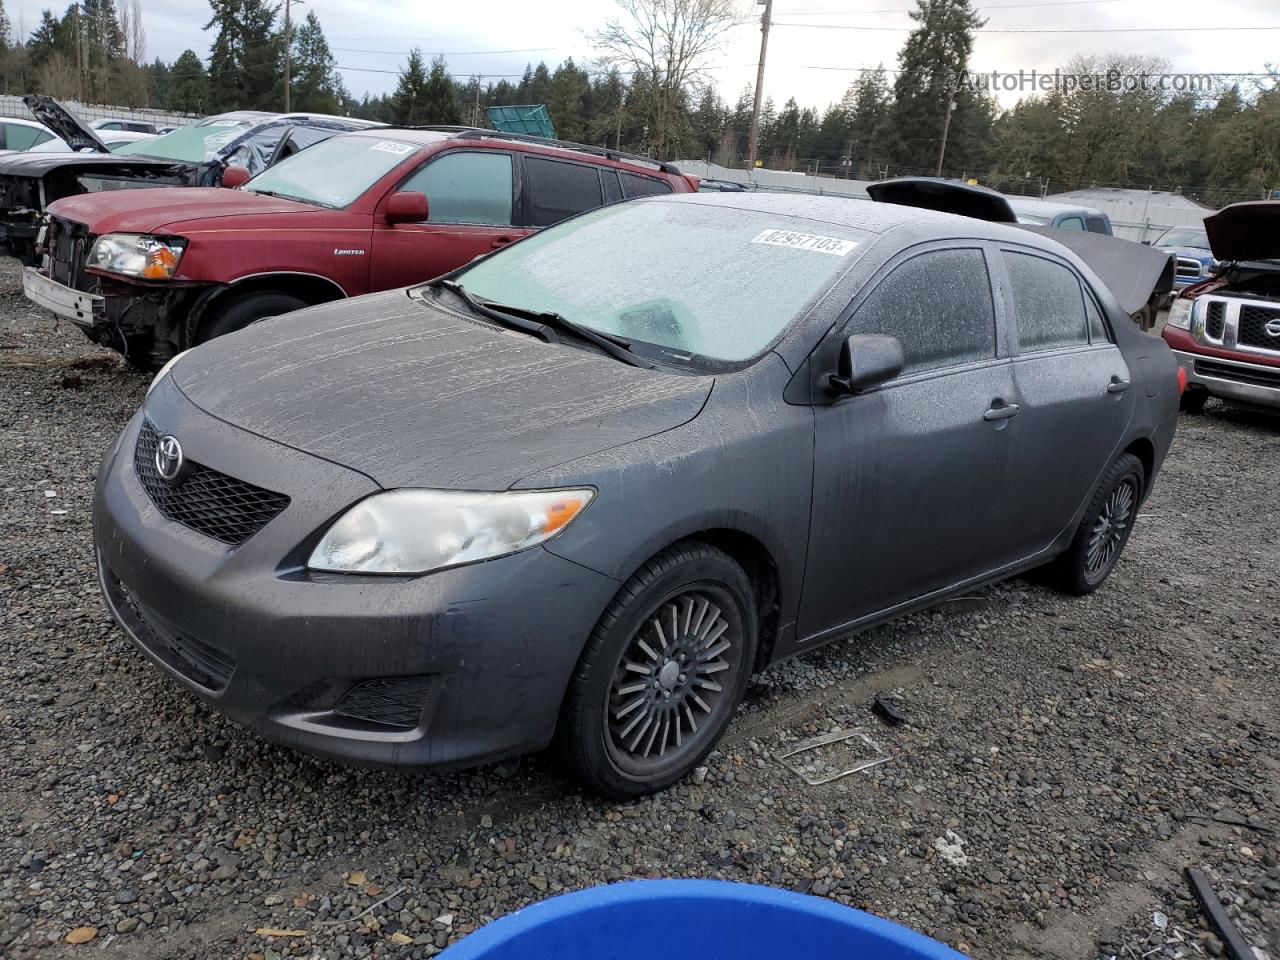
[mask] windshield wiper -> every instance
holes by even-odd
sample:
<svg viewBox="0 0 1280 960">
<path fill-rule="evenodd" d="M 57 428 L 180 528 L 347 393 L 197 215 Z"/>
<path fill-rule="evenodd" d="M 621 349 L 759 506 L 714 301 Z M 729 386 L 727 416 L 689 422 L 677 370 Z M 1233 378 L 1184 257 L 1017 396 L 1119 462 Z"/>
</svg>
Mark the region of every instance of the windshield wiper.
<svg viewBox="0 0 1280 960">
<path fill-rule="evenodd" d="M 656 369 L 656 365 L 630 352 L 630 343 L 622 338 L 604 334 L 578 324 L 558 313 L 502 304 L 480 299 L 454 280 L 441 280 L 437 284 L 456 294 L 478 313 L 503 324 L 540 337 L 548 342 L 559 342 L 556 332 L 567 332 L 594 345 L 607 354 L 627 364 L 647 369 Z"/>
<path fill-rule="evenodd" d="M 253 188 L 246 191 L 254 194 L 303 203 L 309 205 L 332 208 L 331 206 L 318 201 L 274 191 Z"/>
</svg>

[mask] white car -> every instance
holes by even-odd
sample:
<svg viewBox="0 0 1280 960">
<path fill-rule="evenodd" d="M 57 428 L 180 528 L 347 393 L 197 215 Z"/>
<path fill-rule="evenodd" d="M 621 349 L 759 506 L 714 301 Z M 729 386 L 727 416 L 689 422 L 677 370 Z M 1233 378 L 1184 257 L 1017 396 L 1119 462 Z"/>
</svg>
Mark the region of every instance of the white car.
<svg viewBox="0 0 1280 960">
<path fill-rule="evenodd" d="M 43 124 L 35 121 L 16 118 L 4 117 L 0 119 L 0 150 L 24 151 L 55 138 L 55 134 Z"/>
<path fill-rule="evenodd" d="M 118 147 L 124 144 L 153 139 L 158 135 L 150 133 L 144 133 L 125 130 L 105 129 L 98 128 L 96 132 L 105 146 L 114 151 Z M 29 152 L 59 152 L 66 153 L 73 152 L 68 144 L 61 138 L 55 136 L 31 148 Z M 80 152 L 94 152 L 91 148 L 86 148 Z"/>
</svg>

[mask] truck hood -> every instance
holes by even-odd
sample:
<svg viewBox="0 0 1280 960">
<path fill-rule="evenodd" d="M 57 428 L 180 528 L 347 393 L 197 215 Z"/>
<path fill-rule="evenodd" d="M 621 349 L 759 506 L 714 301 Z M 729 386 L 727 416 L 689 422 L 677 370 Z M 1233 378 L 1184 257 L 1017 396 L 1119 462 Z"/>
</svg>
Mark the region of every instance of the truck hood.
<svg viewBox="0 0 1280 960">
<path fill-rule="evenodd" d="M 248 215 L 319 213 L 325 208 L 226 188 L 160 187 L 144 191 L 120 190 L 68 197 L 49 205 L 50 214 L 87 225 L 93 234 L 115 232 L 147 233 L 197 221 Z"/>
<path fill-rule="evenodd" d="M 927 177 L 901 177 L 869 183 L 865 189 L 873 201 L 921 208 L 960 215 L 993 222 L 1016 223 L 1016 217 L 1007 198 L 988 188 Z"/>
<path fill-rule="evenodd" d="M 145 178 L 149 173 L 174 174 L 190 174 L 196 169 L 195 165 L 161 159 L 111 154 L 37 152 L 22 151 L 0 153 L 0 176 L 10 176 L 39 178 L 54 170 L 61 172 L 88 172 L 101 176 L 129 175 L 137 171 L 138 178 Z"/>
<path fill-rule="evenodd" d="M 212 341 L 185 355 L 172 369 L 173 384 L 193 403 L 210 414 L 256 434 L 362 472 L 383 486 L 500 490 L 537 471 L 672 429 L 696 417 L 712 388 L 712 377 L 667 374 L 628 366 L 612 358 L 493 327 L 484 321 L 465 319 L 397 290 L 301 310 Z"/>
<path fill-rule="evenodd" d="M 1214 256 L 1223 261 L 1271 260 L 1280 259 L 1280 199 L 1235 203 L 1204 219 L 1204 224 Z"/>
<path fill-rule="evenodd" d="M 65 142 L 72 151 L 91 150 L 103 154 L 111 153 L 94 131 L 73 114 L 51 97 L 35 94 L 29 94 L 22 99 L 24 103 L 39 122 L 46 126 Z"/>
</svg>

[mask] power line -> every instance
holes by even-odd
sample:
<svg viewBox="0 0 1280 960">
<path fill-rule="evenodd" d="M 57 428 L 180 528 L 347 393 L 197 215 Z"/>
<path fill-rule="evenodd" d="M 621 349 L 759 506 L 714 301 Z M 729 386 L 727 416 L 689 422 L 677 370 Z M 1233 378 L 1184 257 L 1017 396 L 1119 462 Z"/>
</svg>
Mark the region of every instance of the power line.
<svg viewBox="0 0 1280 960">
<path fill-rule="evenodd" d="M 995 9 L 1032 9 L 1042 7 L 1049 7 L 1083 5 L 1092 5 L 1123 2 L 1132 2 L 1132 0 L 1049 0 L 1049 2 L 1035 3 L 983 4 L 974 8 L 978 12 Z M 797 13 L 788 11 L 786 16 L 847 16 L 877 14 L 910 13 L 915 11 L 904 8 L 895 8 L 891 9 L 864 9 L 849 11 L 832 11 Z"/>
<path fill-rule="evenodd" d="M 1100 34 L 1123 33 L 1203 32 L 1214 31 L 1269 31 L 1280 30 L 1279 26 L 1211 26 L 1155 27 L 1089 28 L 1049 28 L 1007 29 L 975 28 L 973 32 L 999 34 Z M 913 32 L 917 27 L 858 26 L 845 24 L 826 24 L 794 23 L 774 21 L 773 26 L 786 27 L 851 30 L 858 31 Z"/>
</svg>

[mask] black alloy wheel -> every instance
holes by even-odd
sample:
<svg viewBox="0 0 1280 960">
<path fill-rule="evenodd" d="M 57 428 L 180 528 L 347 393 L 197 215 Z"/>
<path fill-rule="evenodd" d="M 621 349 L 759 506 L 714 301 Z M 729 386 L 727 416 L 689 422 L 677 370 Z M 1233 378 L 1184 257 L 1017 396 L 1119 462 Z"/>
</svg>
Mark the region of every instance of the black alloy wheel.
<svg viewBox="0 0 1280 960">
<path fill-rule="evenodd" d="M 1084 595 L 1098 588 L 1112 572 L 1132 532 L 1145 488 L 1145 470 L 1141 461 L 1133 454 L 1125 453 L 1116 459 L 1106 471 L 1098 484 L 1068 549 L 1055 560 L 1050 568 L 1055 585 L 1067 593 Z"/>
</svg>

